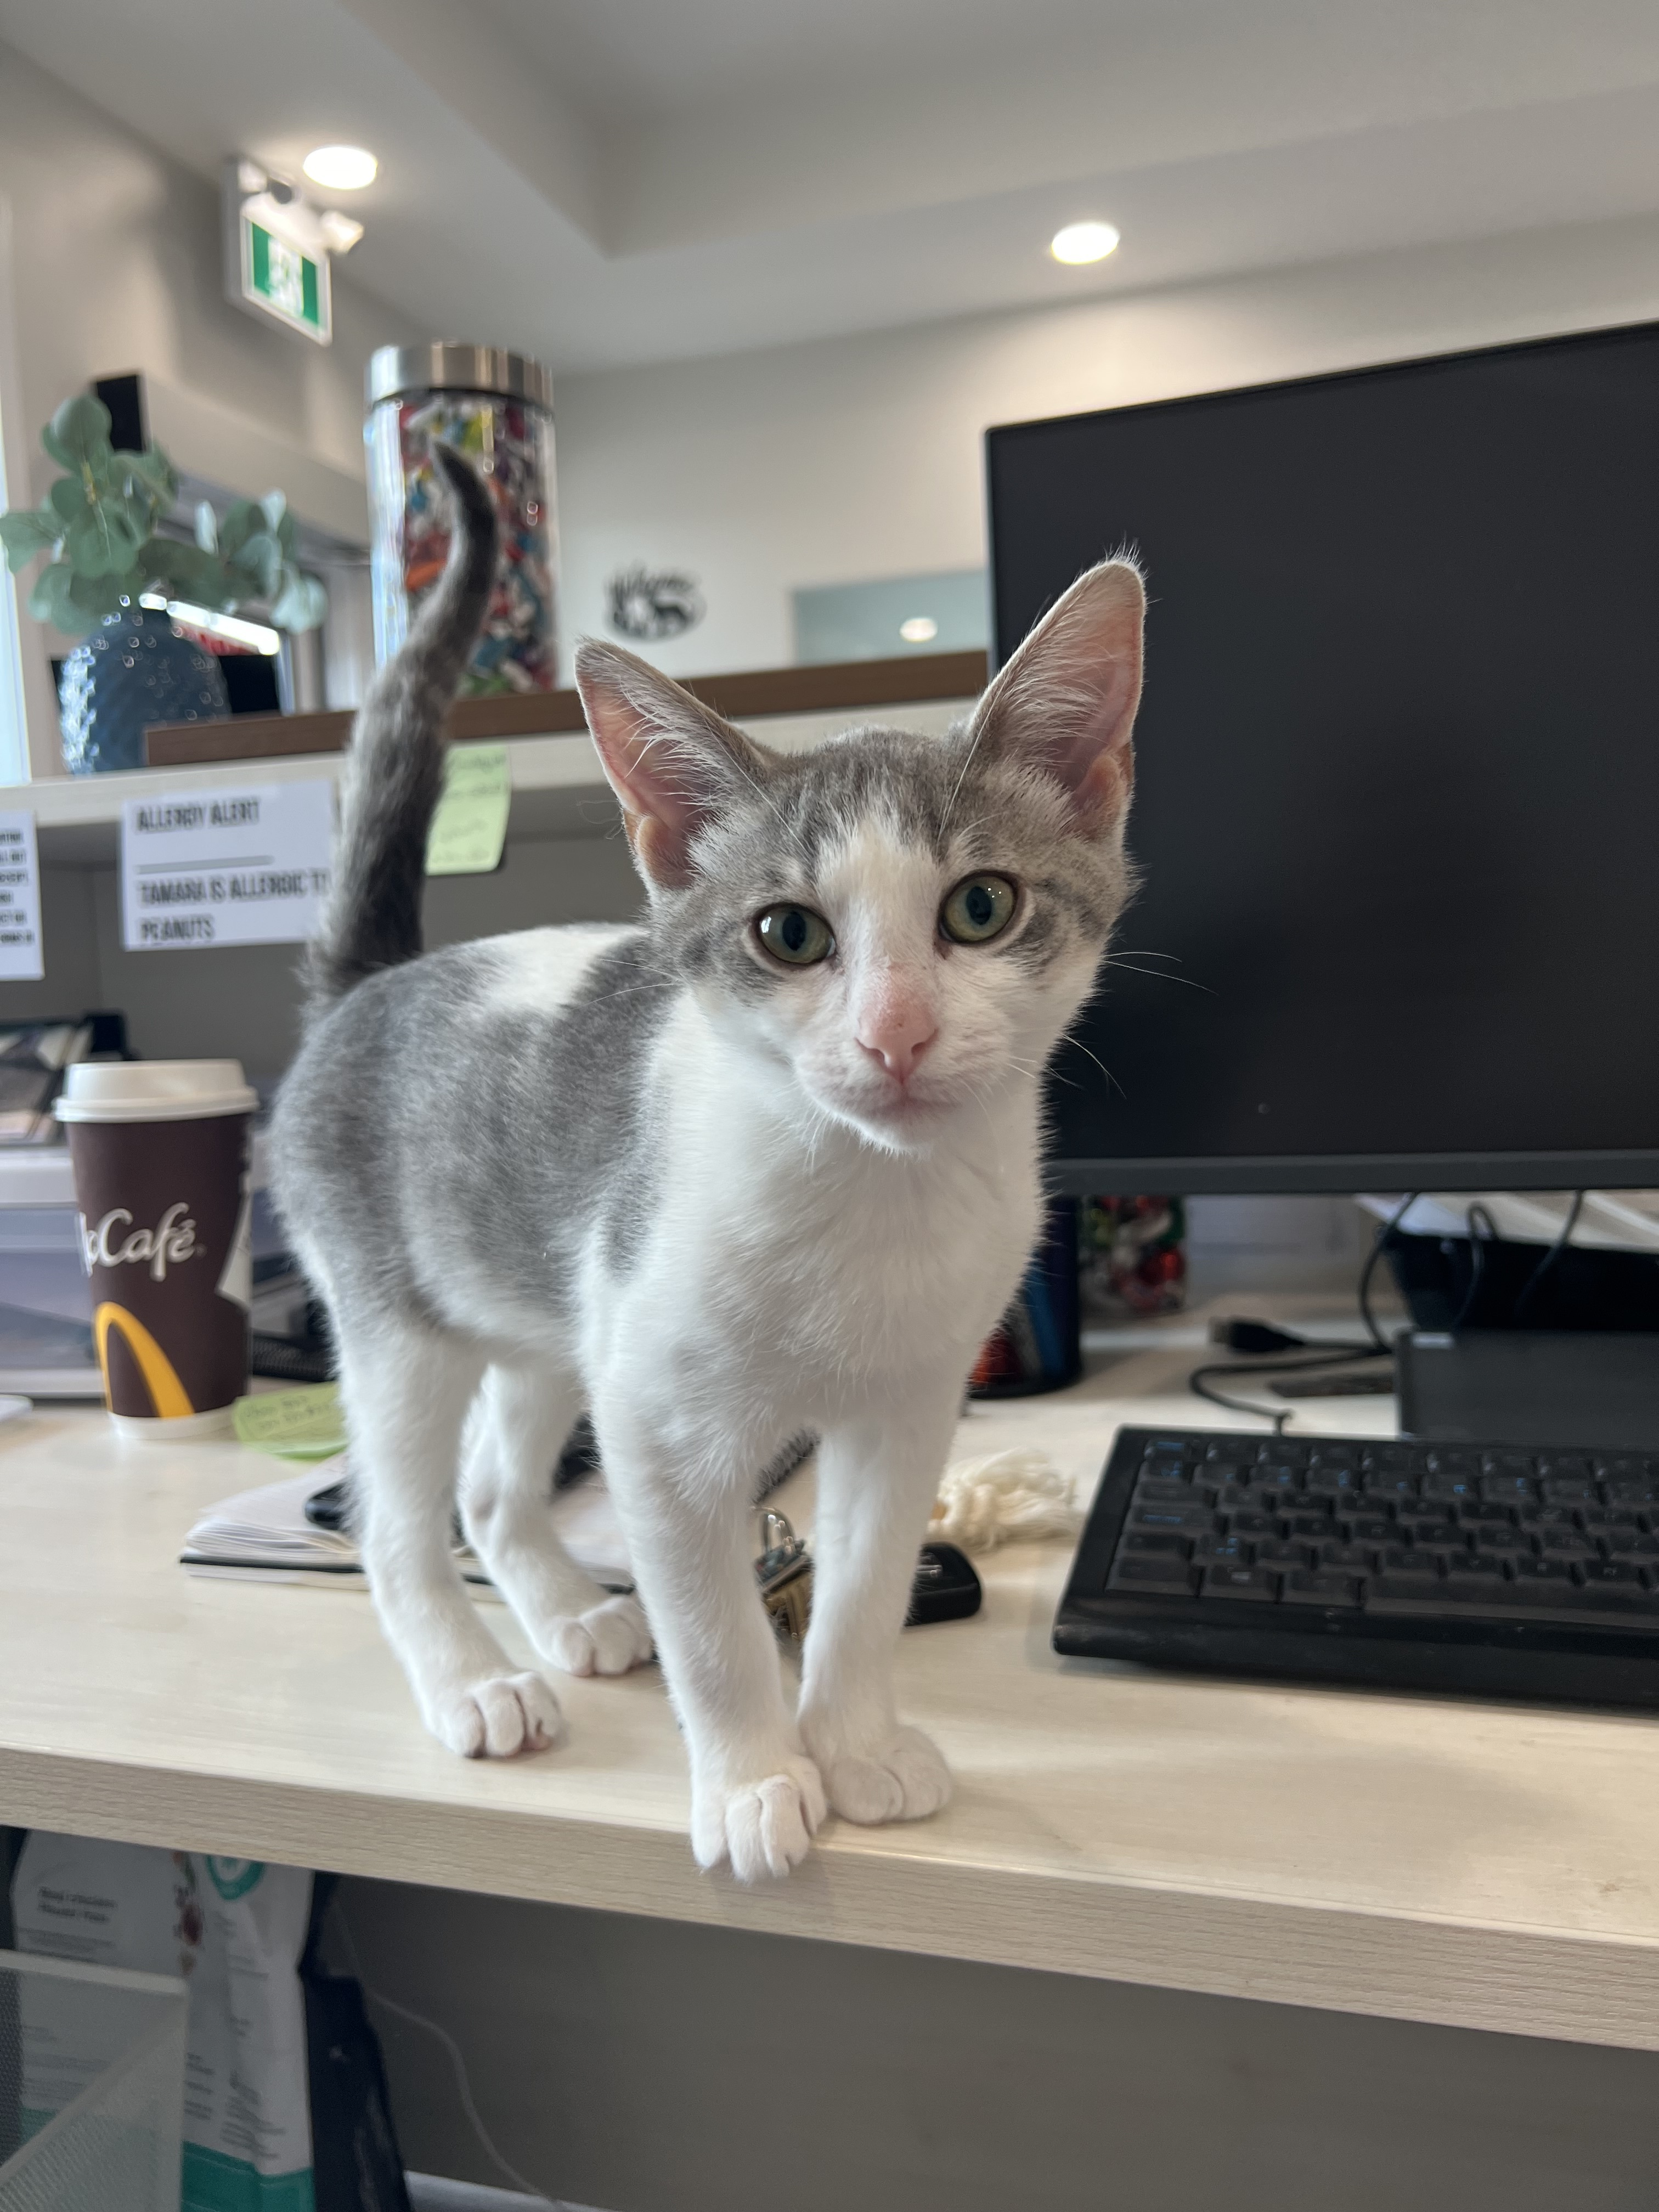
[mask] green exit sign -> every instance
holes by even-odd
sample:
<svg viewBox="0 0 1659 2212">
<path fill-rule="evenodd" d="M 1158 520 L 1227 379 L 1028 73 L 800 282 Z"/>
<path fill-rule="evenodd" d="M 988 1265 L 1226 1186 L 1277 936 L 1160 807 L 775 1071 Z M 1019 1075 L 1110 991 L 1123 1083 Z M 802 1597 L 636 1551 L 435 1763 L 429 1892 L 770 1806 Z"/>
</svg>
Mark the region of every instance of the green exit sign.
<svg viewBox="0 0 1659 2212">
<path fill-rule="evenodd" d="M 244 255 L 248 298 L 277 318 L 310 336 L 325 340 L 329 334 L 330 285 L 327 257 L 313 258 L 252 219 L 245 217 L 246 237 Z"/>
<path fill-rule="evenodd" d="M 321 216 L 290 185 L 240 158 L 227 163 L 223 183 L 224 278 L 228 298 L 247 312 L 324 346 L 331 343 L 331 242 L 325 234 L 330 217 Z"/>
</svg>

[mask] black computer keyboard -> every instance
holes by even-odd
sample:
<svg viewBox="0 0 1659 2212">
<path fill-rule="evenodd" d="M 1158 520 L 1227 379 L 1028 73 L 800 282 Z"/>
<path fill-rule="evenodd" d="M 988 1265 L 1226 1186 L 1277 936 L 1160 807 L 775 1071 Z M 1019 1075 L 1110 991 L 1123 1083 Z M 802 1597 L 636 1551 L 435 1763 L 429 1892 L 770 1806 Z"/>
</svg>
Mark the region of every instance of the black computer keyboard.
<svg viewBox="0 0 1659 2212">
<path fill-rule="evenodd" d="M 1659 1455 L 1285 1437 L 1206 1431 L 1122 1429 L 1109 1461 L 1056 1619 L 1054 1644 L 1062 1653 L 1212 1672 L 1288 1677 L 1392 1688 L 1659 1706 Z"/>
</svg>

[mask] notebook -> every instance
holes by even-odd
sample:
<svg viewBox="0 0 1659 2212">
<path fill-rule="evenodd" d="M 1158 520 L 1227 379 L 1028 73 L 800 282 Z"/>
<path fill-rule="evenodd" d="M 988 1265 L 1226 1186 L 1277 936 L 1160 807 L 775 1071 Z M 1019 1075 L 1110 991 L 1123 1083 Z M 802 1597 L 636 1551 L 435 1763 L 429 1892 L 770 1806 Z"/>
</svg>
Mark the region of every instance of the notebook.
<svg viewBox="0 0 1659 2212">
<path fill-rule="evenodd" d="M 210 1508 L 188 1534 L 179 1559 L 189 1572 L 203 1577 L 362 1589 L 365 1580 L 356 1542 L 346 1528 L 316 1525 L 306 1514 L 309 1502 L 347 1478 L 345 1455 L 308 1466 L 301 1473 L 227 1498 Z M 597 1475 L 555 1494 L 550 1510 L 554 1527 L 573 1556 L 596 1580 L 613 1589 L 631 1589 L 633 1577 L 619 1524 L 602 1478 Z M 491 1587 L 483 1566 L 469 1547 L 458 1540 L 454 1556 L 465 1580 L 487 1590 Z"/>
</svg>

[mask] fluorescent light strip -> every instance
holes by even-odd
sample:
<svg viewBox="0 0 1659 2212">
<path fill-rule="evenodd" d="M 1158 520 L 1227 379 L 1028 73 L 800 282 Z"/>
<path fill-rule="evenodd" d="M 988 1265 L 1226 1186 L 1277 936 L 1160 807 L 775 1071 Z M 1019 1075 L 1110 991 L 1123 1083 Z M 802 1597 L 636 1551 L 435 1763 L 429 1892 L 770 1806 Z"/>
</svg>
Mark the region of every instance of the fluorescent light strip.
<svg viewBox="0 0 1659 2212">
<path fill-rule="evenodd" d="M 262 655 L 275 656 L 281 651 L 280 633 L 267 626 L 178 600 L 167 600 L 155 593 L 144 593 L 140 596 L 140 606 L 153 611 L 165 611 L 174 619 L 208 634 L 252 648 Z"/>
</svg>

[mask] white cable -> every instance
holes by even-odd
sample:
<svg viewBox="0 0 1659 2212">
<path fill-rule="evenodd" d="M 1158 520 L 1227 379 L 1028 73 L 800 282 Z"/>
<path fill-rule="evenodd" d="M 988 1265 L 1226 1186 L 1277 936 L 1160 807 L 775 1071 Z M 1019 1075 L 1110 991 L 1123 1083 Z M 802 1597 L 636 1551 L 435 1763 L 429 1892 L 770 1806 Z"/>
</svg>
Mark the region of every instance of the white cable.
<svg viewBox="0 0 1659 2212">
<path fill-rule="evenodd" d="M 462 2109 L 479 2143 L 493 2164 L 519 2190 L 550 2212 L 557 2212 L 557 2206 L 539 2188 L 518 2172 L 500 2152 L 485 2127 L 473 2099 L 463 2053 L 454 2039 L 440 2025 L 363 1984 L 364 1995 L 374 2003 L 412 2025 L 425 2030 L 441 2043 L 450 2057 Z"/>
<path fill-rule="evenodd" d="M 516 2170 L 500 2152 L 482 2120 L 472 2095 L 464 2056 L 456 2040 L 439 2024 L 376 1990 L 365 1981 L 355 1941 L 337 1893 L 333 1900 L 336 1923 L 343 1937 L 356 1978 L 367 1999 L 398 2017 L 428 2033 L 441 2044 L 450 2059 L 463 2112 L 478 2142 L 492 2163 L 521 2192 L 550 2212 L 560 2212 L 560 2205 Z"/>
</svg>

